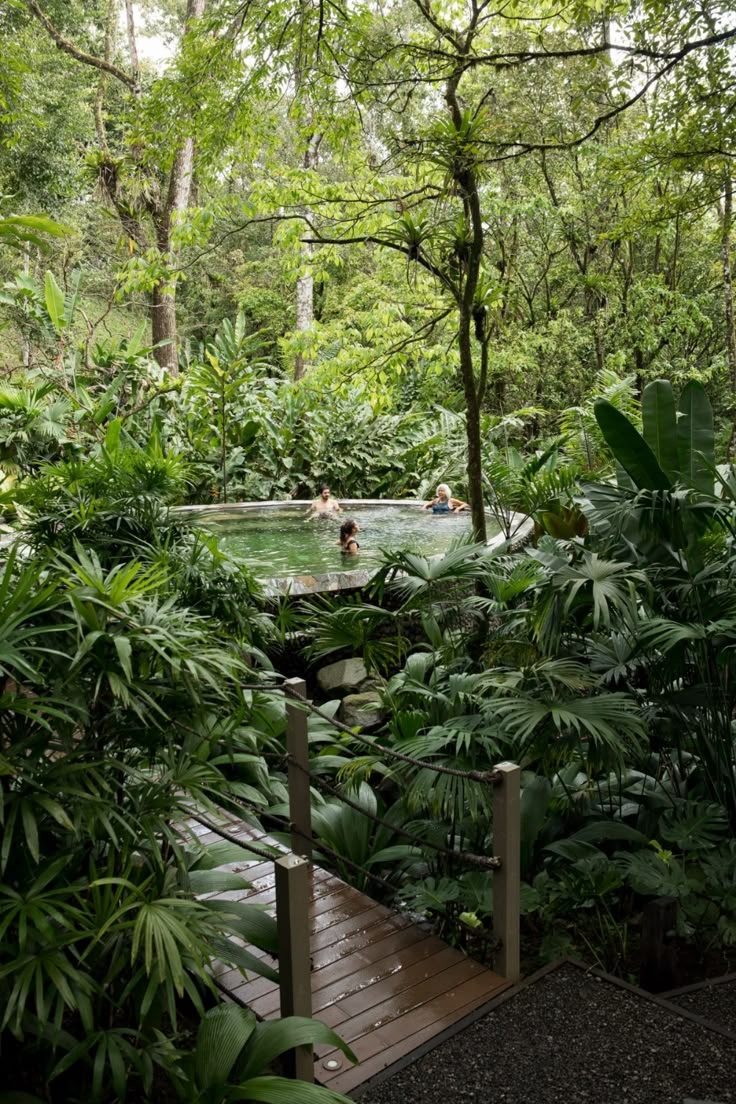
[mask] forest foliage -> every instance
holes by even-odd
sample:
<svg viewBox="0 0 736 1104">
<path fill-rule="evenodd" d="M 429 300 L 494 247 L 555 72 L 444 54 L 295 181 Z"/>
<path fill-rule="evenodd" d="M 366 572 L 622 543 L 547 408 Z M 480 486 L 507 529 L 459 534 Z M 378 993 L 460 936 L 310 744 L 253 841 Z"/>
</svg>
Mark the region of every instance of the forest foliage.
<svg viewBox="0 0 736 1104">
<path fill-rule="evenodd" d="M 278 817 L 285 800 L 283 700 L 266 686 L 296 665 L 310 676 L 325 657 L 361 655 L 383 712 L 377 739 L 409 756 L 400 766 L 331 723 L 338 701 L 310 721 L 315 833 L 339 872 L 396 906 L 422 912 L 443 936 L 484 960 L 492 956 L 492 876 L 463 862 L 463 852 L 493 854 L 488 787 L 430 766 L 485 772 L 504 757 L 522 764 L 523 931 L 529 964 L 571 951 L 630 978 L 635 970 L 641 911 L 652 897 L 676 897 L 681 946 L 728 956 L 736 942 L 734 603 L 736 348 L 732 279 L 732 170 L 736 136 L 733 11 L 722 0 L 563 3 L 406 0 L 339 5 L 321 0 L 8 0 L 0 10 L 0 824 L 0 1033 L 11 1093 L 60 1100 L 336 1100 L 324 1089 L 284 1085 L 273 1064 L 295 1041 L 340 1043 L 321 1025 L 288 1020 L 266 1025 L 218 1002 L 211 964 L 270 972 L 243 944 L 274 951 L 274 923 L 258 910 L 201 896 L 243 884 L 213 867 L 243 858 L 224 843 L 209 854 L 182 826 L 198 810 Z M 311 497 L 322 478 L 341 496 L 416 497 L 445 479 L 472 504 L 475 540 L 434 559 L 406 549 L 387 556 L 367 595 L 313 605 L 270 601 L 248 567 L 170 509 L 181 503 Z M 490 514 L 510 543 L 490 551 L 481 540 Z M 532 528 L 531 546 L 511 554 L 522 521 Z"/>
</svg>

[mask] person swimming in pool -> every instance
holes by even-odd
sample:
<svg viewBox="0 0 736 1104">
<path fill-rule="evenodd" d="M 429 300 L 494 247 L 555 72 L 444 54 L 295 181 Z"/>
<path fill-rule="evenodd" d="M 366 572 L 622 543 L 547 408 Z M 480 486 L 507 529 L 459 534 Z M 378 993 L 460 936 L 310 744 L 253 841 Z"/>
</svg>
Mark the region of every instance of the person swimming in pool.
<svg viewBox="0 0 736 1104">
<path fill-rule="evenodd" d="M 342 553 L 346 555 L 353 555 L 358 553 L 360 547 L 355 535 L 361 530 L 358 524 L 354 519 L 347 519 L 341 526 L 338 544 L 340 545 Z"/>
<path fill-rule="evenodd" d="M 424 504 L 422 509 L 431 509 L 433 514 L 438 515 L 461 512 L 459 511 L 470 509 L 469 505 L 463 501 L 452 497 L 449 485 L 442 483 L 437 486 L 436 493 L 436 497 Z"/>
<path fill-rule="evenodd" d="M 322 484 L 319 490 L 319 497 L 313 501 L 306 515 L 307 520 L 312 520 L 317 517 L 330 517 L 341 512 L 341 508 L 338 501 L 332 498 L 330 488 L 328 484 Z"/>
</svg>

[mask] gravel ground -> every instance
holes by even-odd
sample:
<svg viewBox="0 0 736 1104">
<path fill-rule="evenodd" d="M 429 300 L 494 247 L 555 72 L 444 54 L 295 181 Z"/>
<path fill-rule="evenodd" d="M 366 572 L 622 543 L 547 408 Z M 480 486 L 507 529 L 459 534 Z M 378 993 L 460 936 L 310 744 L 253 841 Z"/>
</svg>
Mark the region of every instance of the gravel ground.
<svg viewBox="0 0 736 1104">
<path fill-rule="evenodd" d="M 660 1006 L 565 963 L 359 1099 L 362 1104 L 557 1104 L 723 1104 L 736 1101 L 736 1043 Z"/>
<path fill-rule="evenodd" d="M 708 984 L 697 991 L 669 998 L 674 1003 L 686 1010 L 703 1017 L 736 1034 L 736 978 L 730 981 L 717 984 Z"/>
</svg>

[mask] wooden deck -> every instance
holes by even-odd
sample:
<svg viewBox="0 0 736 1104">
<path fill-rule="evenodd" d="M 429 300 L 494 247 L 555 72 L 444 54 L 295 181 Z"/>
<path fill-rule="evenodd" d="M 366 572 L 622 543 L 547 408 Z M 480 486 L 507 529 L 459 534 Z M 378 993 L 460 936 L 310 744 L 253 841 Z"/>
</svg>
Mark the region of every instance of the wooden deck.
<svg viewBox="0 0 736 1104">
<path fill-rule="evenodd" d="M 310 938 L 313 1016 L 336 1030 L 358 1056 L 359 1064 L 353 1067 L 338 1050 L 323 1046 L 315 1049 L 315 1080 L 342 1093 L 350 1093 L 509 987 L 511 983 L 413 924 L 409 919 L 379 904 L 331 874 L 313 866 L 311 879 Z M 246 980 L 240 971 L 222 967 L 217 977 L 218 984 L 232 998 L 266 1020 L 280 1016 L 278 985 L 261 977 Z M 253 888 L 209 895 L 275 906 L 274 864 L 253 859 L 222 868 L 239 872 Z M 247 845 L 248 841 L 274 845 L 274 841 L 241 822 L 227 823 L 227 831 Z M 218 841 L 220 836 L 198 827 L 194 829 L 205 846 Z M 249 947 L 251 951 L 275 965 L 268 955 Z"/>
</svg>

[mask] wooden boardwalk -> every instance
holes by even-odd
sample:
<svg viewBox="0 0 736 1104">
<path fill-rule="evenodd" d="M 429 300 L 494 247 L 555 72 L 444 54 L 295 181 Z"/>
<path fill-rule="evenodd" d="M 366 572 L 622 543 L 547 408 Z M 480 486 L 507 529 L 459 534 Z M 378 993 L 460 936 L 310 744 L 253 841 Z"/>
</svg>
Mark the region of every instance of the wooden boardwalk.
<svg viewBox="0 0 736 1104">
<path fill-rule="evenodd" d="M 351 1092 L 495 997 L 512 983 L 422 930 L 407 918 L 379 904 L 326 871 L 312 867 L 309 938 L 312 964 L 312 1015 L 337 1031 L 357 1055 L 360 1064 L 352 1067 L 339 1050 L 323 1046 L 315 1048 L 315 1080 L 345 1094 Z M 230 998 L 252 1009 L 261 1019 L 277 1018 L 280 1012 L 278 985 L 258 976 L 246 981 L 241 972 L 223 966 L 216 977 L 219 985 Z M 240 873 L 253 888 L 210 895 L 221 899 L 242 900 L 275 908 L 275 877 L 272 863 L 253 858 L 222 867 Z M 241 821 L 222 826 L 246 846 L 250 842 L 274 845 L 274 841 Z M 219 841 L 221 837 L 198 826 L 193 829 L 205 846 Z M 271 957 L 251 947 L 251 951 L 276 966 Z"/>
</svg>

